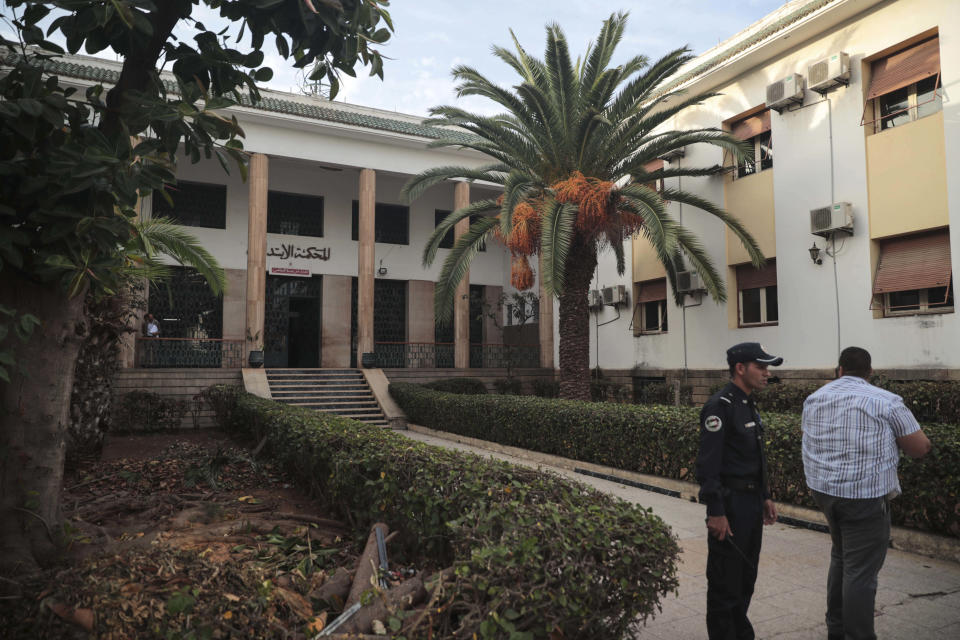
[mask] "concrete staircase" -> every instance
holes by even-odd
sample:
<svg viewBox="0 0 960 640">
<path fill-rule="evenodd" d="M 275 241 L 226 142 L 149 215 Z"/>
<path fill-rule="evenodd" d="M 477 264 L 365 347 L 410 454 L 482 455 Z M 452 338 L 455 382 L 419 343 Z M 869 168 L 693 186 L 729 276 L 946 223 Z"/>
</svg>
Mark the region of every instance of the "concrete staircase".
<svg viewBox="0 0 960 640">
<path fill-rule="evenodd" d="M 336 414 L 377 426 L 389 426 L 382 410 L 361 371 L 357 369 L 266 369 L 266 375 L 271 397 L 276 401 Z"/>
</svg>

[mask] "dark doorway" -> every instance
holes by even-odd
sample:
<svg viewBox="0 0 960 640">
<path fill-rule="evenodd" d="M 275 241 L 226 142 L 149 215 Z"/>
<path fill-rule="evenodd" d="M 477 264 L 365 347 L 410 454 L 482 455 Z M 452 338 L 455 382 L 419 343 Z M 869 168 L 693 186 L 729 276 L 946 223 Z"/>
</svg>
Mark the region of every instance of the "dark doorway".
<svg viewBox="0 0 960 640">
<path fill-rule="evenodd" d="M 320 324 L 319 301 L 315 298 L 291 298 L 289 302 L 289 328 L 288 332 L 289 340 L 288 366 L 294 368 L 319 368 Z"/>
<path fill-rule="evenodd" d="M 266 283 L 266 306 L 264 340 L 265 367 L 286 368 L 313 368 L 321 366 L 321 341 L 322 277 L 300 278 L 268 275 Z"/>
</svg>

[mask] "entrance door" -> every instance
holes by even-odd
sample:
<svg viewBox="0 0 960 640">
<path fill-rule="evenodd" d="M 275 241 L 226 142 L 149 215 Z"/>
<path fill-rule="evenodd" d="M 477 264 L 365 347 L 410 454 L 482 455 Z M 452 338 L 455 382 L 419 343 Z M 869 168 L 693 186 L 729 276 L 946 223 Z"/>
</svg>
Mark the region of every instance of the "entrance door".
<svg viewBox="0 0 960 640">
<path fill-rule="evenodd" d="M 279 368 L 318 368 L 321 361 L 321 341 L 322 277 L 301 278 L 268 275 L 266 283 L 266 305 L 264 339 L 265 366 Z"/>
<path fill-rule="evenodd" d="M 292 368 L 319 368 L 320 336 L 320 314 L 319 301 L 315 298 L 298 298 L 289 299 L 288 354 L 288 366 Z"/>
</svg>

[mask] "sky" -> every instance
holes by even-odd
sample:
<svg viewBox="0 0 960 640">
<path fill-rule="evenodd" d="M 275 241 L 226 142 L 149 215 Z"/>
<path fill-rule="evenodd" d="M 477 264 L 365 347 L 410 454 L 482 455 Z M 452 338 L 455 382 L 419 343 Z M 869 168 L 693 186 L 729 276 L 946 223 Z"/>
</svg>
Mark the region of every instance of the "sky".
<svg viewBox="0 0 960 640">
<path fill-rule="evenodd" d="M 343 76 L 343 86 L 336 100 L 425 117 L 432 106 L 453 104 L 488 115 L 498 110 L 488 101 L 478 98 L 457 99 L 449 70 L 458 63 L 472 66 L 493 81 L 509 86 L 516 80 L 512 70 L 490 53 L 493 44 L 512 48 L 510 29 L 529 53 L 542 57 L 545 40 L 544 25 L 556 21 L 566 34 L 572 55 L 576 57 L 598 33 L 603 20 L 614 12 L 629 11 L 628 26 L 613 63 L 641 53 L 653 60 L 676 47 L 687 45 L 697 54 L 705 51 L 783 5 L 786 0 L 616 0 L 568 1 L 546 0 L 393 0 L 389 9 L 396 32 L 381 50 L 384 57 L 384 81 L 367 75 L 367 70 L 357 68 L 357 78 Z M 300 80 L 296 71 L 272 49 L 265 51 L 265 63 L 275 71 L 274 79 L 265 85 L 277 90 L 300 92 Z M 198 17 L 210 29 L 220 18 L 206 8 Z M 9 8 L 3 3 L 2 13 L 9 16 Z M 8 25 L 1 25 L 0 30 L 9 33 Z"/>
</svg>

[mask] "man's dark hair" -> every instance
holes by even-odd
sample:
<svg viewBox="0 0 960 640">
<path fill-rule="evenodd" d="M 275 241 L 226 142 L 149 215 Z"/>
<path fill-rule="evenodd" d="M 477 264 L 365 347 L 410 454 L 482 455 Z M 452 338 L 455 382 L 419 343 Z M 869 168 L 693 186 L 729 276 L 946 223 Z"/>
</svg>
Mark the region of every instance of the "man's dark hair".
<svg viewBox="0 0 960 640">
<path fill-rule="evenodd" d="M 847 347 L 841 353 L 839 359 L 839 365 L 843 370 L 844 375 L 850 375 L 865 378 L 869 377 L 872 370 L 871 361 L 871 357 L 868 351 L 862 348 L 856 347 Z"/>
</svg>

